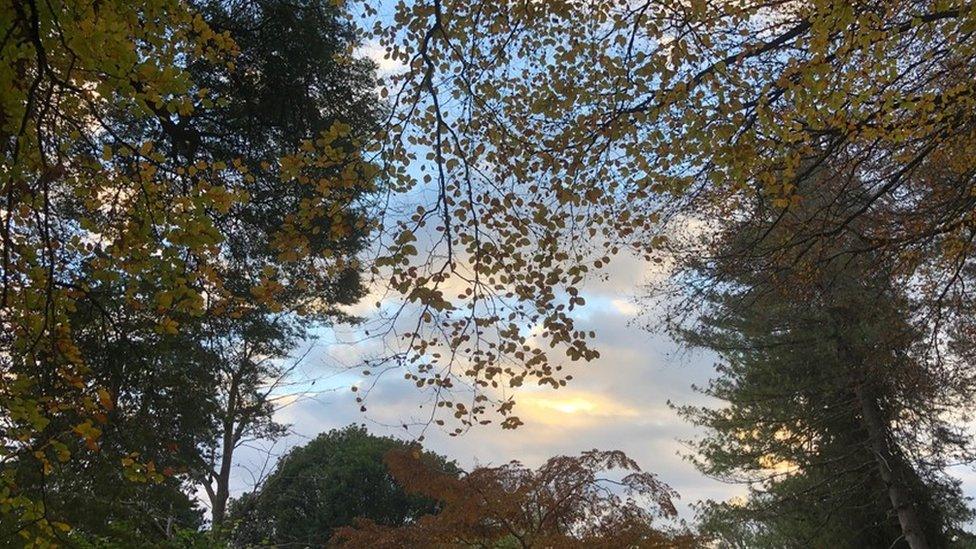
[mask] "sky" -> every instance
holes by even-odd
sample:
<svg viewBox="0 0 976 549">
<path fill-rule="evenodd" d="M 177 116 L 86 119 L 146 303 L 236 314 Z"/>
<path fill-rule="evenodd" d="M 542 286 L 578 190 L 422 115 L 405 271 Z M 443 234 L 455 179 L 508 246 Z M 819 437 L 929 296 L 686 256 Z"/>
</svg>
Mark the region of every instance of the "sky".
<svg viewBox="0 0 976 549">
<path fill-rule="evenodd" d="M 624 258 L 612 267 L 607 280 L 593 281 L 581 289 L 588 304 L 577 318 L 580 329 L 596 331 L 594 344 L 602 356 L 588 364 L 572 363 L 573 380 L 564 388 L 528 387 L 516 393 L 516 411 L 525 424 L 514 430 L 503 430 L 495 424 L 475 427 L 459 437 L 451 437 L 434 425 L 426 432 L 425 447 L 454 459 L 466 470 L 479 465 L 498 465 L 515 459 L 532 468 L 557 455 L 575 455 L 588 449 L 623 450 L 645 470 L 655 473 L 682 496 L 678 503 L 684 517 L 691 519 L 690 504 L 699 499 L 726 499 L 744 493 L 744 488 L 704 477 L 682 456 L 686 449 L 681 441 L 694 437 L 697 431 L 668 406 L 669 399 L 676 404 L 709 403 L 707 398 L 693 391 L 692 384 L 702 384 L 712 375 L 714 355 L 680 349 L 665 336 L 641 328 L 650 320 L 635 301 L 641 287 L 654 273 L 638 260 Z M 351 424 L 365 424 L 371 433 L 413 440 L 417 433 L 399 427 L 424 415 L 418 407 L 427 400 L 412 384 L 397 376 L 384 377 L 371 394 L 367 413 L 361 413 L 350 386 L 363 382 L 357 371 L 349 369 L 360 358 L 376 351 L 376 340 L 345 345 L 354 329 L 341 328 L 323 335 L 302 362 L 297 378 L 316 381 L 315 387 L 306 382 L 301 388 L 311 393 L 280 409 L 277 419 L 292 426 L 292 434 L 277 443 L 270 451 L 274 457 L 296 444 L 302 444 L 319 433 Z M 238 454 L 233 493 L 248 490 L 262 470 L 269 471 L 268 449 L 264 444 L 246 447 Z"/>
<path fill-rule="evenodd" d="M 703 499 L 725 500 L 745 495 L 745 486 L 728 484 L 702 475 L 685 457 L 689 450 L 683 442 L 702 433 L 679 416 L 668 404 L 718 404 L 693 390 L 693 384 L 703 385 L 714 373 L 715 355 L 680 348 L 665 336 L 642 327 L 655 324 L 654 311 L 636 302 L 644 285 L 662 274 L 638 259 L 622 257 L 611 264 L 605 280 L 591 280 L 580 289 L 587 304 L 576 317 L 578 329 L 597 332 L 593 344 L 601 357 L 587 364 L 572 363 L 573 380 L 563 389 L 527 387 L 516 392 L 517 414 L 525 424 L 514 430 L 502 430 L 497 424 L 478 426 L 455 438 L 431 424 L 423 446 L 457 461 L 466 470 L 481 465 L 496 465 L 516 460 L 532 468 L 557 455 L 575 455 L 588 449 L 621 450 L 678 492 L 680 517 L 693 520 L 692 504 Z M 362 359 L 383 354 L 383 341 L 363 338 L 363 327 L 340 326 L 322 332 L 316 342 L 298 352 L 304 355 L 295 373 L 296 384 L 289 389 L 303 393 L 278 411 L 277 420 L 291 426 L 291 434 L 270 446 L 259 441 L 239 449 L 233 474 L 232 495 L 240 495 L 273 469 L 275 459 L 294 446 L 305 443 L 319 433 L 361 423 L 374 434 L 414 440 L 418 433 L 400 427 L 427 417 L 422 407 L 428 398 L 400 376 L 383 377 L 370 394 L 368 412 L 362 414 L 350 387 L 365 382 L 356 367 Z M 401 67 L 382 58 L 383 50 L 368 43 L 359 52 L 376 60 L 380 75 L 396 72 Z M 966 466 L 951 471 L 962 479 L 965 493 L 976 497 L 976 473 Z M 375 301 L 384 301 L 381 295 L 371 295 L 348 311 L 369 318 Z"/>
<path fill-rule="evenodd" d="M 678 492 L 679 517 L 692 521 L 694 502 L 710 499 L 725 500 L 746 495 L 745 486 L 724 483 L 704 476 L 684 457 L 689 451 L 683 442 L 702 433 L 679 416 L 667 403 L 715 405 L 719 403 L 694 391 L 692 385 L 703 385 L 714 373 L 715 355 L 681 348 L 664 336 L 641 327 L 654 322 L 653 314 L 641 313 L 643 306 L 635 301 L 643 285 L 659 274 L 637 259 L 623 258 L 610 266 L 607 280 L 592 281 L 581 289 L 588 304 L 577 318 L 581 329 L 596 331 L 594 344 L 602 356 L 588 364 L 572 363 L 573 380 L 564 388 L 528 387 L 516 393 L 517 413 L 525 424 L 514 430 L 503 430 L 495 424 L 475 427 L 460 436 L 452 437 L 432 424 L 423 446 L 455 460 L 467 470 L 480 465 L 496 465 L 515 460 L 534 468 L 552 456 L 577 454 L 588 449 L 621 450 Z M 304 444 L 319 433 L 353 424 L 364 424 L 371 433 L 414 441 L 417 431 L 406 432 L 400 425 L 426 417 L 420 407 L 427 399 L 412 384 L 397 376 L 383 377 L 371 394 L 367 413 L 361 413 L 350 386 L 364 382 L 354 367 L 359 360 L 378 351 L 378 340 L 358 341 L 355 328 L 341 327 L 323 334 L 303 359 L 296 376 L 304 396 L 278 410 L 277 419 L 291 426 L 291 434 L 270 446 L 260 443 L 239 449 L 233 474 L 232 496 L 251 489 L 256 479 L 272 470 L 275 459 L 293 446 Z M 969 467 L 957 467 L 950 472 L 962 480 L 966 495 L 976 497 L 976 473 Z M 351 312 L 361 313 L 372 305 L 369 298 Z"/>
</svg>

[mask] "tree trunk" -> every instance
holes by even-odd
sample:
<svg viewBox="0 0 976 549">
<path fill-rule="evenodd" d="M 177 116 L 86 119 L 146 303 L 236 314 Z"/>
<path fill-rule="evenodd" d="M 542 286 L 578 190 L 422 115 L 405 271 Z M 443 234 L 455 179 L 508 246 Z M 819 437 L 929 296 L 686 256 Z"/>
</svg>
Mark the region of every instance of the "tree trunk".
<svg viewBox="0 0 976 549">
<path fill-rule="evenodd" d="M 228 403 L 223 422 L 223 429 L 220 462 L 219 468 L 214 477 L 216 485 L 214 489 L 207 489 L 208 496 L 211 501 L 211 519 L 214 530 L 219 528 L 225 520 L 227 502 L 229 498 L 229 482 L 234 450 L 236 445 L 235 434 L 235 422 L 237 407 L 238 376 L 236 372 L 232 376 L 228 396 Z"/>
<path fill-rule="evenodd" d="M 855 396 L 860 408 L 862 425 L 867 432 L 868 440 L 880 477 L 886 488 L 890 502 L 897 515 L 903 537 L 912 549 L 929 549 L 929 545 L 910 491 L 905 486 L 905 474 L 911 467 L 899 453 L 892 451 L 891 433 L 888 425 L 881 413 L 878 397 L 871 383 L 871 373 L 864 367 L 868 362 L 866 357 L 856 351 L 852 344 L 852 338 L 856 332 L 852 322 L 853 314 L 848 310 L 840 310 L 835 318 L 835 331 L 834 335 L 839 355 L 850 367 L 850 378 Z"/>
<path fill-rule="evenodd" d="M 905 465 L 900 456 L 891 451 L 888 428 L 882 418 L 876 399 L 861 382 L 856 388 L 857 397 L 860 403 L 864 427 L 868 431 L 869 440 L 878 468 L 880 476 L 886 487 L 890 501 L 897 514 L 902 533 L 906 541 L 912 549 L 928 549 L 929 545 L 911 495 L 905 488 L 900 474 Z"/>
</svg>

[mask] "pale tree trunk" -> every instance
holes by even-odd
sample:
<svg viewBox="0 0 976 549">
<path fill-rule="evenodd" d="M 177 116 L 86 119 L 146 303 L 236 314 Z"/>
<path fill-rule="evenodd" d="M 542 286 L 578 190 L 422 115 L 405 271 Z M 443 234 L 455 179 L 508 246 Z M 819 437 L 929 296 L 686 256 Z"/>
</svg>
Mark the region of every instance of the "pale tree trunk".
<svg viewBox="0 0 976 549">
<path fill-rule="evenodd" d="M 856 390 L 861 409 L 864 426 L 867 430 L 872 451 L 874 455 L 880 476 L 886 487 L 891 504 L 896 512 L 903 536 L 912 549 L 929 549 L 929 544 L 925 536 L 923 527 L 911 495 L 904 487 L 901 473 L 906 465 L 900 455 L 892 452 L 890 444 L 890 432 L 881 416 L 876 399 L 863 385 L 859 385 Z"/>
<path fill-rule="evenodd" d="M 841 359 L 850 365 L 852 382 L 861 413 L 862 425 L 868 433 L 868 442 L 876 464 L 879 475 L 886 488 L 890 502 L 897 515 L 903 537 L 912 549 L 929 549 L 929 545 L 911 493 L 905 485 L 905 474 L 910 466 L 899 453 L 893 452 L 890 428 L 882 416 L 878 401 L 878 397 L 871 388 L 870 373 L 866 372 L 865 361 L 852 347 L 849 338 L 853 332 L 845 314 L 835 334 Z"/>
</svg>

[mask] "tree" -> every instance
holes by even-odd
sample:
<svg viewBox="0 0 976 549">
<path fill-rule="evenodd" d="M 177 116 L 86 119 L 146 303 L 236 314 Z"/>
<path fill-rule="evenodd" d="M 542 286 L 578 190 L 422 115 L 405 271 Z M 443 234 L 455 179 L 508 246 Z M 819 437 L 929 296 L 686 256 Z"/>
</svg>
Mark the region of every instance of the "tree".
<svg viewBox="0 0 976 549">
<path fill-rule="evenodd" d="M 161 334 L 171 332 L 176 318 L 197 313 L 201 288 L 210 282 L 205 259 L 217 241 L 206 212 L 223 200 L 202 186 L 159 168 L 153 143 L 114 141 L 105 111 L 112 110 L 146 121 L 151 108 L 184 112 L 195 104 L 194 92 L 180 59 L 197 59 L 217 65 L 228 62 L 234 45 L 223 35 L 215 34 L 178 1 L 112 2 L 69 1 L 41 2 L 30 1 L 5 3 L 0 11 L 4 32 L 0 48 L 0 113 L 0 152 L 3 156 L 0 291 L 0 321 L 4 332 L 0 364 L 0 415 L 4 442 L 1 504 L 4 509 L 0 539 L 33 543 L 38 536 L 53 537 L 71 528 L 50 514 L 43 497 L 46 478 L 56 464 L 97 450 L 113 395 L 94 381 L 72 329 L 71 316 L 81 306 L 99 310 L 89 293 L 105 282 L 119 285 L 128 308 L 143 311 L 161 308 L 149 317 Z M 38 483 L 22 482 L 37 477 Z"/>
<path fill-rule="evenodd" d="M 932 396 L 919 387 L 922 367 L 907 357 L 918 350 L 906 348 L 906 333 L 900 317 L 885 309 L 889 296 L 859 285 L 819 295 L 788 296 L 768 288 L 727 299 L 689 340 L 723 355 L 718 378 L 703 391 L 727 404 L 722 408 L 683 408 L 684 415 L 709 432 L 694 445 L 696 462 L 707 475 L 734 482 L 750 482 L 752 496 L 744 505 L 717 506 L 709 510 L 712 520 L 720 516 L 731 523 L 753 522 L 763 526 L 763 545 L 832 545 L 889 546 L 904 538 L 913 546 L 946 546 L 970 516 L 957 482 L 944 474 L 945 456 L 960 451 L 955 444 L 966 444 L 944 413 L 946 402 L 931 402 Z M 853 342 L 872 351 L 868 358 L 844 356 L 842 349 Z"/>
<path fill-rule="evenodd" d="M 404 69 L 383 88 L 391 103 L 377 153 L 390 191 L 417 201 L 402 208 L 376 207 L 386 215 L 373 275 L 420 308 L 415 315 L 398 313 L 389 329 L 403 346 L 369 370 L 403 369 L 406 380 L 431 393 L 433 407 L 457 418 L 456 434 L 499 413 L 506 428 L 519 425 L 510 390 L 529 382 L 560 387 L 571 379 L 556 357 L 590 361 L 599 355 L 572 316 L 585 303 L 579 285 L 624 249 L 652 259 L 686 244 L 663 233 L 678 227 L 713 227 L 764 212 L 793 212 L 809 197 L 798 191 L 809 170 L 826 165 L 854 184 L 835 186 L 827 207 L 811 209 L 780 248 L 788 255 L 857 231 L 859 252 L 876 251 L 899 266 L 890 271 L 917 288 L 934 349 L 959 343 L 974 305 L 965 285 L 972 273 L 974 42 L 975 11 L 963 0 L 812 0 L 788 3 L 691 1 L 493 2 L 474 0 L 402 0 L 371 34 Z M 7 462 L 32 463 L 43 473 L 72 444 L 97 445 L 104 405 L 73 334 L 67 315 L 102 278 L 119 283 L 127 308 L 143 310 L 159 332 L 172 334 L 202 314 L 233 318 L 257 307 L 295 311 L 319 304 L 296 280 L 316 289 L 355 266 L 320 243 L 354 234 L 369 223 L 339 206 L 373 187 L 376 166 L 362 157 L 363 138 L 342 122 L 320 137 L 272 154 L 264 173 L 277 174 L 283 186 L 252 191 L 253 165 L 224 158 L 204 142 L 233 144 L 215 116 L 233 105 L 214 93 L 251 77 L 236 70 L 234 41 L 177 0 L 25 2 L 2 7 L 2 94 L 2 231 L 0 394 Z M 43 506 L 5 477 L 4 502 L 17 508 L 16 532 L 55 532 Z M 244 232 L 255 237 L 233 247 L 226 237 Z M 199 74 L 214 74 L 207 88 L 194 80 Z"/>
<path fill-rule="evenodd" d="M 224 100 L 219 106 L 180 119 L 182 130 L 195 145 L 195 155 L 246 165 L 252 180 L 241 185 L 251 199 L 233 209 L 219 221 L 233 237 L 226 241 L 225 289 L 243 301 L 255 298 L 254 284 L 271 268 L 282 281 L 274 289 L 274 302 L 246 310 L 238 316 L 213 315 L 206 317 L 207 345 L 219 357 L 217 369 L 219 395 L 214 444 L 205 448 L 207 467 L 198 473 L 210 500 L 213 525 L 219 529 L 225 514 L 235 448 L 251 438 L 278 438 L 286 428 L 273 420 L 276 393 L 286 387 L 290 354 L 316 325 L 353 320 L 339 309 L 363 296 L 357 257 L 364 246 L 369 227 L 365 209 L 370 187 L 362 184 L 330 189 L 327 200 L 304 212 L 314 221 L 301 230 L 303 240 L 294 257 L 317 260 L 284 261 L 272 241 L 281 225 L 288 225 L 304 203 L 318 198 L 306 181 L 284 177 L 276 161 L 283 151 L 296 151 L 342 124 L 348 135 L 364 138 L 376 130 L 380 110 L 374 91 L 373 62 L 348 56 L 358 42 L 355 30 L 337 5 L 323 0 L 198 1 L 201 16 L 214 28 L 230 33 L 240 51 L 233 71 L 218 72 L 205 65 L 189 67 L 197 84 Z M 334 141 L 328 143 L 348 156 L 360 152 L 355 143 Z M 313 168 L 324 176 L 331 170 L 327 165 Z M 356 181 L 354 172 L 345 175 Z"/>
<path fill-rule="evenodd" d="M 222 529 L 230 492 L 231 469 L 234 464 L 234 452 L 243 444 L 255 439 L 274 440 L 287 433 L 287 427 L 274 420 L 276 396 L 272 393 L 281 388 L 291 370 L 282 364 L 294 347 L 300 329 L 290 325 L 285 318 L 276 323 L 268 317 L 248 315 L 220 332 L 217 384 L 217 409 L 214 415 L 213 437 L 200 445 L 203 460 L 194 476 L 202 483 L 210 502 L 211 520 L 214 530 Z"/>
<path fill-rule="evenodd" d="M 213 414 L 216 410 L 213 385 L 215 356 L 200 343 L 201 331 L 185 328 L 175 334 L 158 333 L 155 320 L 144 311 L 127 309 L 113 284 L 93 286 L 90 301 L 83 302 L 70 317 L 75 341 L 86 358 L 90 379 L 103 388 L 105 412 L 101 419 L 97 451 L 91 451 L 84 441 L 66 443 L 65 451 L 75 458 L 55 461 L 43 477 L 38 478 L 31 463 L 22 464 L 20 485 L 23 490 L 43 490 L 46 512 L 71 525 L 71 540 L 105 538 L 136 545 L 156 545 L 182 529 L 196 529 L 202 525 L 202 512 L 192 495 L 192 485 L 187 484 L 189 469 L 200 466 L 199 446 L 211 442 Z M 111 311 L 112 325 L 107 325 L 105 312 Z"/>
<path fill-rule="evenodd" d="M 113 2 L 72 1 L 18 2 L 0 8 L 4 31 L 0 67 L 4 77 L 0 131 L 5 170 L 2 176 L 2 339 L 0 396 L 3 426 L 3 537 L 57 537 L 71 528 L 46 501 L 56 464 L 78 459 L 77 472 L 94 462 L 122 464 L 155 483 L 175 471 L 184 481 L 191 459 L 170 471 L 152 456 L 175 460 L 168 448 L 174 441 L 145 437 L 155 427 L 179 433 L 178 450 L 185 458 L 212 423 L 199 420 L 213 411 L 216 364 L 212 341 L 235 333 L 220 331 L 237 319 L 274 314 L 298 323 L 336 318 L 335 307 L 357 295 L 358 265 L 354 257 L 369 226 L 360 201 L 375 189 L 375 169 L 362 155 L 364 107 L 372 95 L 368 63 L 354 61 L 348 49 L 349 31 L 336 32 L 332 80 L 309 76 L 304 84 L 334 99 L 330 112 L 290 112 L 288 120 L 273 109 L 274 77 L 253 72 L 260 47 L 241 52 L 228 30 L 214 28 L 184 1 Z M 183 380 L 193 395 L 154 394 L 158 384 Z M 141 416 L 153 418 L 150 424 L 108 422 Z M 331 6 L 315 12 L 340 20 Z M 186 401 L 196 402 L 196 409 L 184 414 Z M 138 367 L 165 369 L 161 372 L 139 371 Z"/>
<path fill-rule="evenodd" d="M 759 531 L 743 532 L 762 545 L 896 545 L 902 541 L 912 547 L 947 546 L 970 516 L 957 482 L 943 472 L 948 464 L 972 459 L 972 445 L 953 411 L 972 401 L 972 371 L 953 371 L 954 363 L 927 345 L 927 325 L 914 321 L 912 292 L 899 288 L 894 275 L 881 276 L 893 264 L 877 253 L 844 254 L 861 243 L 856 237 L 840 237 L 784 261 L 787 255 L 766 253 L 791 236 L 788 229 L 803 224 L 804 207 L 795 212 L 743 221 L 723 232 L 724 246 L 691 262 L 702 290 L 689 293 L 703 302 L 693 306 L 701 316 L 675 330 L 686 343 L 715 351 L 721 356 L 717 378 L 701 391 L 724 402 L 723 407 L 682 407 L 683 414 L 708 432 L 695 443 L 693 457 L 702 472 L 725 480 L 750 483 L 750 499 L 741 504 L 711 505 L 704 509 L 704 518 L 712 527 L 723 522 L 751 524 Z M 835 174 L 820 171 L 802 185 L 824 189 L 806 194 L 829 197 Z M 766 234 L 769 247 L 755 246 L 757 232 Z M 824 261 L 824 257 L 846 256 L 844 262 Z M 806 201 L 804 208 L 820 208 L 822 203 Z"/>
<path fill-rule="evenodd" d="M 333 541 L 340 547 L 397 547 L 423 545 L 442 547 L 692 547 L 694 540 L 684 529 L 662 529 L 653 523 L 659 519 L 672 519 L 678 514 L 673 504 L 676 493 L 652 474 L 643 471 L 621 452 L 590 451 L 574 457 L 562 456 L 551 458 L 537 470 L 528 470 L 516 462 L 497 467 L 481 467 L 459 477 L 453 472 L 444 471 L 415 448 L 391 451 L 386 459 L 397 481 L 410 493 L 434 499 L 443 506 L 437 514 L 424 516 L 406 525 L 390 525 L 364 520 L 338 530 Z"/>
<path fill-rule="evenodd" d="M 405 450 L 412 447 L 408 443 L 391 438 L 372 436 L 362 427 L 350 426 L 344 429 L 321 434 L 306 445 L 292 449 L 279 463 L 260 488 L 232 501 L 230 519 L 234 526 L 232 540 L 235 545 L 266 544 L 298 544 L 319 546 L 327 543 L 336 528 L 350 524 L 355 517 L 365 517 L 384 525 L 395 526 L 407 523 L 436 510 L 436 503 L 427 497 L 407 493 L 396 484 L 382 458 L 391 450 Z M 423 457 L 448 474 L 456 474 L 457 468 L 442 457 L 424 452 Z"/>
<path fill-rule="evenodd" d="M 527 379 L 555 385 L 568 379 L 529 338 L 535 325 L 544 328 L 539 338 L 573 360 L 597 357 L 587 344 L 590 335 L 575 329 L 569 311 L 583 303 L 577 285 L 624 250 L 678 269 L 678 296 L 700 301 L 742 281 L 738 271 L 712 271 L 703 289 L 681 262 L 716 250 L 744 220 L 759 219 L 764 229 L 748 233 L 754 240 L 706 259 L 753 265 L 767 277 L 792 276 L 788 291 L 829 304 L 833 279 L 816 277 L 839 273 L 858 255 L 856 273 L 906 291 L 910 306 L 897 305 L 896 327 L 910 326 L 914 336 L 889 348 L 912 358 L 905 367 L 927 393 L 886 410 L 885 367 L 897 360 L 873 355 L 871 334 L 881 328 L 856 314 L 830 313 L 831 330 L 863 338 L 855 342 L 834 338 L 833 343 L 847 349 L 838 361 L 865 375 L 854 396 L 865 406 L 856 412 L 874 443 L 870 453 L 900 459 L 885 433 L 908 401 L 943 420 L 944 435 L 935 436 L 935 419 L 899 433 L 898 444 L 955 446 L 963 419 L 948 420 L 949 408 L 968 418 L 972 408 L 965 386 L 972 377 L 971 353 L 960 333 L 971 333 L 973 224 L 974 32 L 976 11 L 964 1 L 887 1 L 717 2 L 695 1 L 498 2 L 429 0 L 397 3 L 393 19 L 374 22 L 374 36 L 404 69 L 386 82 L 394 107 L 386 159 L 403 188 L 429 188 L 432 199 L 398 229 L 408 237 L 429 222 L 440 235 L 427 255 L 393 248 L 389 262 L 397 287 L 435 309 L 411 333 L 416 367 L 408 377 L 440 397 L 461 351 L 476 388 L 517 387 Z M 464 429 L 490 410 L 487 396 L 456 411 Z M 429 361 L 425 354 L 445 330 L 452 351 Z M 400 168 L 416 164 L 418 146 L 427 152 L 428 178 Z M 804 184 L 820 169 L 834 173 L 831 186 Z M 405 256 L 422 257 L 424 268 L 398 268 Z M 900 523 L 908 535 L 920 529 L 907 514 Z M 492 402 L 500 414 L 511 414 L 512 401 Z M 450 286 L 450 297 L 417 288 Z M 896 502 L 892 506 L 903 514 L 910 506 Z M 879 398 L 882 418 L 872 421 Z"/>
</svg>

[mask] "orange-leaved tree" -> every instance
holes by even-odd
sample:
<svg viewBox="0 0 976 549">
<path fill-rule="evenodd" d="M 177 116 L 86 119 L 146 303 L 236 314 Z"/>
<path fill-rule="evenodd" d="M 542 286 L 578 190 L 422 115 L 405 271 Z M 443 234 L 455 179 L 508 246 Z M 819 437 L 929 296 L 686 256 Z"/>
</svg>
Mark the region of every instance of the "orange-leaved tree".
<svg viewBox="0 0 976 549">
<path fill-rule="evenodd" d="M 587 451 L 578 456 L 554 456 L 536 470 L 529 470 L 516 461 L 497 467 L 481 467 L 461 476 L 437 469 L 417 451 L 393 451 L 386 456 L 394 478 L 409 492 L 429 497 L 441 503 L 441 510 L 402 527 L 390 527 L 367 521 L 338 530 L 332 541 L 341 547 L 358 548 L 418 546 L 457 547 L 692 547 L 694 539 L 686 529 L 675 524 L 660 526 L 655 521 L 674 519 L 677 513 L 673 500 L 678 494 L 652 474 L 642 471 L 635 462 L 619 451 Z"/>
</svg>

